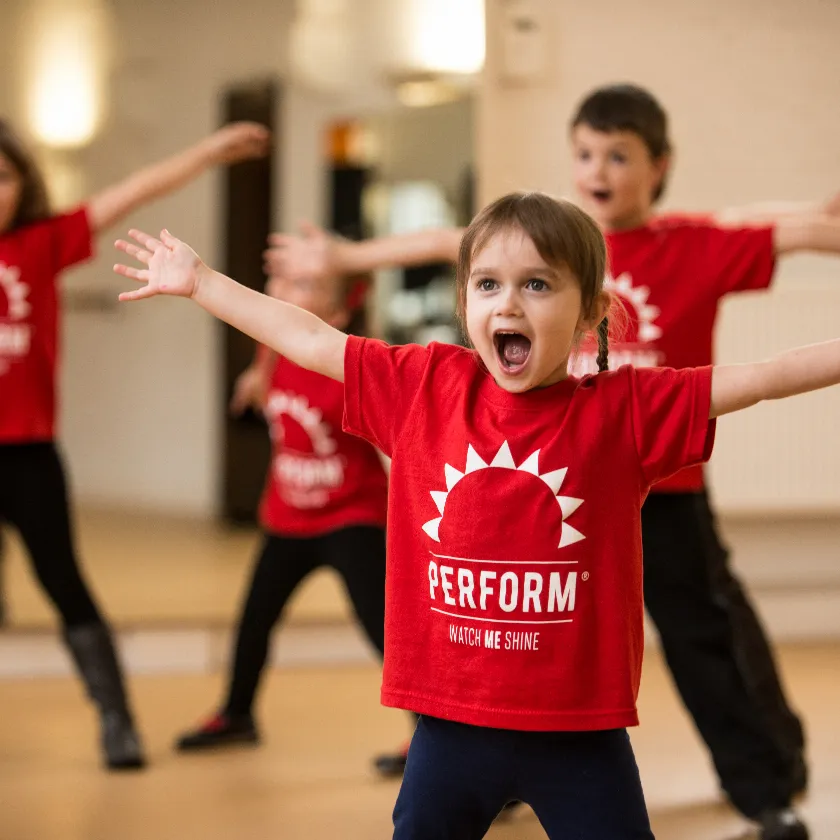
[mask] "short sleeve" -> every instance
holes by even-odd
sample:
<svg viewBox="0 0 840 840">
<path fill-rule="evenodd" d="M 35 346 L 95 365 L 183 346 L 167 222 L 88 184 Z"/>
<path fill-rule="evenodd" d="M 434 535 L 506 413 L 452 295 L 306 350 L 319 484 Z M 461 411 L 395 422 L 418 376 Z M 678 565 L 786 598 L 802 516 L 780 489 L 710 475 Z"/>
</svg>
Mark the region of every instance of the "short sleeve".
<svg viewBox="0 0 840 840">
<path fill-rule="evenodd" d="M 711 225 L 707 228 L 702 258 L 706 263 L 720 296 L 735 292 L 767 289 L 772 281 L 776 265 L 775 248 L 773 238 L 773 226 L 753 227 L 724 227 Z"/>
<path fill-rule="evenodd" d="M 53 264 L 52 268 L 55 274 L 71 266 L 85 261 L 91 258 L 94 252 L 94 240 L 86 207 L 82 207 L 72 212 L 54 217 L 50 221 L 50 229 L 51 252 Z"/>
<path fill-rule="evenodd" d="M 715 421 L 710 419 L 712 366 L 676 370 L 668 368 L 626 368 L 630 377 L 634 432 L 643 475 L 648 484 L 653 484 L 666 478 L 684 468 L 706 462 L 711 455 L 715 432 Z"/>
<path fill-rule="evenodd" d="M 378 340 L 349 336 L 345 352 L 345 366 L 344 431 L 367 439 L 387 455 L 391 457 L 413 399 L 418 394 L 432 354 L 428 348 L 417 345 L 392 346 Z"/>
</svg>

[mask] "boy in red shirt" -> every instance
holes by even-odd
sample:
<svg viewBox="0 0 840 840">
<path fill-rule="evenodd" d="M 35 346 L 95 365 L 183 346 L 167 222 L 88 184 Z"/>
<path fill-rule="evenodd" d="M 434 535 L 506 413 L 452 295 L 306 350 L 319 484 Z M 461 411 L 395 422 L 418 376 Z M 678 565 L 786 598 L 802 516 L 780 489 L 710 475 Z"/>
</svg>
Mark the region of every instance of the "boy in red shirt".
<svg viewBox="0 0 840 840">
<path fill-rule="evenodd" d="M 59 321 L 57 278 L 60 272 L 91 257 L 97 235 L 139 207 L 188 183 L 211 167 L 266 154 L 269 136 L 264 127 L 247 123 L 230 125 L 173 157 L 143 169 L 90 197 L 80 208 L 66 214 L 51 213 L 45 183 L 33 157 L 6 123 L 0 121 L 0 523 L 17 527 L 29 555 L 40 584 L 60 614 L 63 638 L 91 698 L 100 710 L 103 757 L 109 769 L 139 768 L 145 763 L 125 689 L 111 633 L 81 573 L 74 549 L 65 473 L 55 438 Z"/>
<path fill-rule="evenodd" d="M 187 245 L 163 230 L 160 241 L 136 230 L 116 246 L 148 267 L 140 270 L 116 264 L 115 271 L 144 285 L 119 299 L 139 300 L 162 294 L 184 296 L 301 366 L 345 383 L 345 430 L 366 438 L 391 457 L 383 703 L 420 713 L 394 815 L 396 838 L 481 838 L 505 803 L 515 798 L 531 805 L 551 838 L 577 836 L 613 840 L 653 837 L 626 728 L 634 724 L 643 648 L 642 504 L 653 484 L 710 456 L 716 417 L 756 404 L 840 383 L 840 339 L 799 349 L 758 364 L 674 369 L 624 367 L 609 373 L 605 242 L 595 222 L 576 206 L 537 194 L 512 194 L 494 202 L 477 216 L 462 239 L 457 276 L 459 308 L 473 350 L 450 345 L 392 347 L 378 341 L 349 337 L 301 309 L 267 298 L 208 268 Z M 597 334 L 599 374 L 575 378 L 567 370 L 576 343 L 592 331 Z M 801 822 L 795 838 L 808 838 Z"/>
<path fill-rule="evenodd" d="M 649 93 L 634 86 L 620 85 L 598 89 L 584 100 L 572 121 L 575 186 L 579 202 L 597 221 L 606 235 L 609 254 L 608 288 L 620 301 L 628 316 L 611 348 L 611 365 L 690 367 L 712 363 L 714 329 L 720 300 L 728 293 L 766 288 L 771 281 L 777 256 L 804 250 L 840 253 L 840 194 L 822 206 L 764 205 L 721 214 L 720 220 L 671 214 L 656 217 L 653 207 L 662 195 L 670 159 L 666 113 Z M 751 818 L 774 811 L 783 822 L 794 795 L 804 790 L 807 782 L 802 726 L 787 703 L 765 633 L 744 591 L 729 567 L 728 553 L 719 540 L 705 488 L 703 470 L 698 464 L 655 486 L 643 510 L 646 603 L 682 697 L 709 748 L 724 789 L 738 809 Z M 462 230 L 429 231 L 359 243 L 341 242 L 310 226 L 304 238 L 276 235 L 267 259 L 271 270 L 297 276 L 456 259 Z M 596 371 L 596 349 L 585 342 L 571 363 L 577 374 Z M 382 758 L 382 766 L 399 771 L 403 763 L 400 756 Z"/>
</svg>

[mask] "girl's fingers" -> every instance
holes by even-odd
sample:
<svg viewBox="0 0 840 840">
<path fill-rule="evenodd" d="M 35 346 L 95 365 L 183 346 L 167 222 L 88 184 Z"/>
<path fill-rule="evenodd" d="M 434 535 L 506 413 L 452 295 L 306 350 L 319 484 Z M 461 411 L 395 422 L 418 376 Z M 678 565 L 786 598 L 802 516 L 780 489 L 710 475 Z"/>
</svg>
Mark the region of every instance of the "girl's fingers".
<svg viewBox="0 0 840 840">
<path fill-rule="evenodd" d="M 128 254 L 144 264 L 148 265 L 153 255 L 151 251 L 141 248 L 134 244 L 122 240 L 118 240 L 114 243 L 116 248 Z"/>
<path fill-rule="evenodd" d="M 180 244 L 180 240 L 173 236 L 168 230 L 165 229 L 161 231 L 161 241 L 166 247 L 171 249 Z"/>
<path fill-rule="evenodd" d="M 148 282 L 150 275 L 149 271 L 145 269 L 138 269 L 120 264 L 116 264 L 112 267 L 114 272 L 123 276 L 142 282 Z"/>
<path fill-rule="evenodd" d="M 146 249 L 154 253 L 162 244 L 159 240 L 137 229 L 130 229 L 128 233 L 130 237 L 138 242 Z"/>
<path fill-rule="evenodd" d="M 119 300 L 123 302 L 140 300 L 155 296 L 157 292 L 149 286 L 145 286 L 134 291 L 121 293 L 119 296 Z"/>
</svg>

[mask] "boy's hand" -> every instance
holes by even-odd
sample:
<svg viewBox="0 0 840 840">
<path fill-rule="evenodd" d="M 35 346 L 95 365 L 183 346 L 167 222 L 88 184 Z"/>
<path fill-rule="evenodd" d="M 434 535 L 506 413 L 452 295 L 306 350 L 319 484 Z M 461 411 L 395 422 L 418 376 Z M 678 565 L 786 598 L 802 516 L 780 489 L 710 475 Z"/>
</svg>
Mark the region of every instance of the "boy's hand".
<svg viewBox="0 0 840 840">
<path fill-rule="evenodd" d="M 336 263 L 336 244 L 332 237 L 322 229 L 305 221 L 300 227 L 300 234 L 273 234 L 269 236 L 269 249 L 264 252 L 264 266 L 267 274 L 284 277 L 293 282 L 304 281 L 323 281 L 339 273 Z"/>
<path fill-rule="evenodd" d="M 133 228 L 128 235 L 140 245 L 118 239 L 114 245 L 149 268 L 137 269 L 121 264 L 114 265 L 114 272 L 146 284 L 142 288 L 119 295 L 119 301 L 135 301 L 161 294 L 188 297 L 194 296 L 198 288 L 202 271 L 206 271 L 206 267 L 198 256 L 187 244 L 180 241 L 164 230 L 159 240 Z"/>
<path fill-rule="evenodd" d="M 271 136 L 269 130 L 261 124 L 252 122 L 237 122 L 226 126 L 210 135 L 203 143 L 212 165 L 218 165 L 229 164 L 245 160 L 265 157 L 269 153 Z"/>
</svg>

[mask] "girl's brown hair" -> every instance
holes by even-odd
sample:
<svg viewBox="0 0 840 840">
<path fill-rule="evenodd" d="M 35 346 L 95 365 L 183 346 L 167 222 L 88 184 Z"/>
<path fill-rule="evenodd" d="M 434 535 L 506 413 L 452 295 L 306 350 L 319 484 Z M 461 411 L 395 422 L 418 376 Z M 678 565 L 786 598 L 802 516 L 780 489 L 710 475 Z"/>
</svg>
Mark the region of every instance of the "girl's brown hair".
<svg viewBox="0 0 840 840">
<path fill-rule="evenodd" d="M 467 228 L 461 241 L 456 274 L 457 298 L 457 316 L 464 326 L 467 285 L 473 258 L 494 235 L 504 231 L 519 230 L 529 237 L 543 260 L 553 268 L 566 267 L 576 278 L 580 286 L 583 316 L 593 319 L 603 288 L 607 261 L 604 237 L 594 220 L 571 202 L 556 199 L 539 192 L 519 192 L 506 195 L 484 208 Z M 606 370 L 608 365 L 608 323 L 605 317 L 597 326 L 599 371 Z"/>
<path fill-rule="evenodd" d="M 18 206 L 11 223 L 10 230 L 48 218 L 52 214 L 46 185 L 42 174 L 34 158 L 21 139 L 6 121 L 0 119 L 0 154 L 6 157 L 22 178 L 22 190 Z"/>
</svg>

